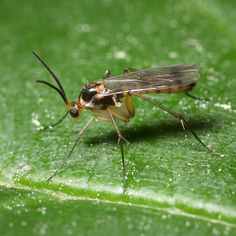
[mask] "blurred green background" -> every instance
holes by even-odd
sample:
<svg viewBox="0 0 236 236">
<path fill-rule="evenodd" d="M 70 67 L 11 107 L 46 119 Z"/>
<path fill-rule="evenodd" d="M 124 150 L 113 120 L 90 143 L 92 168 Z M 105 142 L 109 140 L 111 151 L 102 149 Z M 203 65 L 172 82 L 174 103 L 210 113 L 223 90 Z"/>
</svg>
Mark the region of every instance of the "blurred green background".
<svg viewBox="0 0 236 236">
<path fill-rule="evenodd" d="M 221 1 L 217 0 L 195 1 L 112 1 L 108 0 L 98 1 L 12 1 L 0 0 L 0 102 L 1 106 L 0 141 L 0 235 L 9 235 L 177 235 L 236 235 L 236 163 L 235 159 L 236 75 L 236 4 L 233 0 Z M 113 75 L 122 74 L 125 67 L 132 67 L 141 69 L 164 65 L 187 63 L 196 63 L 201 69 L 201 77 L 192 94 L 200 97 L 209 98 L 210 102 L 199 102 L 181 94 L 161 95 L 149 96 L 188 117 L 191 126 L 206 144 L 216 151 L 224 154 L 223 159 L 208 154 L 188 132 L 183 132 L 178 120 L 144 102 L 135 99 L 136 115 L 127 126 L 119 122 L 122 133 L 132 144 L 125 147 L 125 152 L 127 175 L 127 195 L 122 195 L 122 177 L 120 152 L 116 144 L 116 133 L 111 125 L 100 121 L 93 123 L 74 152 L 73 159 L 60 174 L 47 184 L 45 180 L 68 153 L 79 131 L 91 114 L 85 111 L 75 123 L 69 117 L 57 128 L 43 132 L 37 130 L 39 126 L 53 123 L 65 113 L 66 109 L 59 95 L 47 87 L 35 83 L 36 78 L 52 82 L 51 77 L 32 55 L 31 51 L 36 51 L 48 64 L 61 80 L 70 100 L 76 99 L 84 84 L 102 78 L 105 70 L 110 69 Z"/>
</svg>

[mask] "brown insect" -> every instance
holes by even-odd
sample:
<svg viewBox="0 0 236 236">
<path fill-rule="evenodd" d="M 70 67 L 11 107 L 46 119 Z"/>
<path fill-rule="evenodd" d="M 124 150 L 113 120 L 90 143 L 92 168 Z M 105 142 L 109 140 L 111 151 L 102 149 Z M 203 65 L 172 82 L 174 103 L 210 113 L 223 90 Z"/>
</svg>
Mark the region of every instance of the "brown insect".
<svg viewBox="0 0 236 236">
<path fill-rule="evenodd" d="M 40 61 L 53 77 L 58 86 L 57 87 L 43 80 L 37 80 L 36 82 L 45 84 L 58 92 L 62 98 L 68 109 L 65 115 L 57 122 L 50 127 L 53 127 L 61 123 L 69 113 L 73 118 L 77 118 L 82 110 L 86 109 L 92 111 L 94 116 L 89 119 L 86 124 L 81 130 L 77 138 L 68 155 L 56 170 L 47 180 L 48 181 L 52 179 L 63 167 L 70 158 L 74 149 L 90 124 L 95 119 L 111 122 L 115 129 L 118 137 L 118 143 L 120 146 L 121 151 L 123 175 L 125 176 L 125 162 L 122 141 L 128 142 L 122 135 L 116 123 L 116 120 L 120 120 L 126 123 L 135 115 L 135 110 L 132 97 L 136 96 L 162 109 L 179 119 L 184 129 L 188 129 L 198 142 L 208 151 L 212 152 L 214 151 L 208 148 L 191 128 L 188 124 L 187 120 L 180 114 L 158 103 L 143 95 L 143 94 L 154 93 L 173 93 L 188 92 L 194 87 L 196 82 L 199 78 L 199 70 L 197 66 L 193 64 L 186 64 L 169 66 L 143 70 L 136 70 L 132 68 L 125 69 L 123 75 L 111 77 L 109 71 L 106 71 L 103 80 L 96 81 L 88 84 L 84 87 L 75 101 L 69 102 L 65 92 L 59 80 L 56 76 L 41 58 L 33 51 L 33 55 Z"/>
</svg>

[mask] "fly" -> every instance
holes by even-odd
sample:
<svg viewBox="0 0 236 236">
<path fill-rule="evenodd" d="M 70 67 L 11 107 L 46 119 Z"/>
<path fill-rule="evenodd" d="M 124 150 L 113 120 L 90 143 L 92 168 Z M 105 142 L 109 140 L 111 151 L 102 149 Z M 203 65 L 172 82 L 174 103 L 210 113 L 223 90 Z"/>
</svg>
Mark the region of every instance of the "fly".
<svg viewBox="0 0 236 236">
<path fill-rule="evenodd" d="M 76 146 L 86 130 L 95 118 L 99 120 L 110 122 L 114 127 L 116 131 L 121 152 L 123 176 L 125 177 L 125 162 L 122 141 L 129 143 L 122 135 L 119 128 L 116 123 L 116 120 L 120 120 L 126 123 L 135 116 L 135 110 L 133 102 L 133 95 L 167 112 L 179 120 L 184 130 L 187 128 L 197 141 L 208 151 L 214 154 L 217 154 L 204 143 L 192 129 L 189 125 L 185 117 L 180 114 L 145 96 L 144 94 L 155 93 L 174 93 L 187 92 L 192 90 L 200 76 L 198 67 L 193 64 L 187 64 L 168 66 L 142 70 L 138 70 L 131 68 L 125 69 L 123 75 L 110 77 L 110 71 L 106 71 L 103 80 L 99 80 L 88 84 L 84 87 L 75 101 L 69 102 L 65 92 L 58 78 L 41 58 L 33 51 L 33 54 L 41 63 L 53 77 L 58 87 L 44 80 L 37 80 L 36 82 L 44 84 L 50 87 L 58 92 L 68 109 L 65 115 L 57 122 L 50 127 L 54 127 L 63 121 L 68 114 L 70 114 L 72 118 L 77 118 L 84 109 L 92 111 L 93 115 L 87 122 L 83 128 L 81 129 L 75 142 L 67 156 L 61 163 L 51 176 L 46 180 L 49 181 L 61 170 L 71 157 Z"/>
</svg>

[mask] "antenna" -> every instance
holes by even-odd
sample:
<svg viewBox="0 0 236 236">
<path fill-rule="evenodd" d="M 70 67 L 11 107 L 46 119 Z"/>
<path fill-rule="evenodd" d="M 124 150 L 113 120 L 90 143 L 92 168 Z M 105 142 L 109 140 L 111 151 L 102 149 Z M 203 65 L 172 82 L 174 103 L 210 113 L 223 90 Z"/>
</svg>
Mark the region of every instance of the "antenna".
<svg viewBox="0 0 236 236">
<path fill-rule="evenodd" d="M 52 76 L 58 85 L 60 89 L 60 90 L 66 99 L 67 101 L 67 97 L 64 90 L 62 85 L 61 84 L 59 80 L 55 74 L 53 72 L 44 61 L 40 58 L 38 54 L 34 52 L 31 53 L 41 62 L 41 63 L 47 70 Z"/>
<path fill-rule="evenodd" d="M 59 93 L 66 105 L 68 105 L 67 97 L 63 88 L 58 78 L 57 77 L 44 61 L 39 57 L 39 55 L 34 52 L 31 53 L 40 61 L 40 62 L 52 76 L 56 82 L 59 87 L 58 89 L 56 86 L 55 86 L 46 81 L 41 80 L 37 80 L 36 82 L 45 84 L 57 91 Z"/>
</svg>

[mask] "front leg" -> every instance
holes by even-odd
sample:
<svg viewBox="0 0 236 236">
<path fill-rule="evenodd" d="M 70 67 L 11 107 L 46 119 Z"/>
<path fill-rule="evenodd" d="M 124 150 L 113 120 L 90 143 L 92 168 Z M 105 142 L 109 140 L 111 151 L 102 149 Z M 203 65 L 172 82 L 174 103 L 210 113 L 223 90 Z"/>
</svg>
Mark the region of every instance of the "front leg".
<svg viewBox="0 0 236 236">
<path fill-rule="evenodd" d="M 76 146 L 77 145 L 84 134 L 86 130 L 89 126 L 91 122 L 96 118 L 92 117 L 87 121 L 87 122 L 83 128 L 81 129 L 75 142 L 66 158 L 64 159 L 53 173 L 46 181 L 48 182 L 58 174 L 58 173 L 71 158 L 72 156 L 72 154 Z"/>
</svg>

